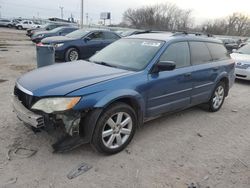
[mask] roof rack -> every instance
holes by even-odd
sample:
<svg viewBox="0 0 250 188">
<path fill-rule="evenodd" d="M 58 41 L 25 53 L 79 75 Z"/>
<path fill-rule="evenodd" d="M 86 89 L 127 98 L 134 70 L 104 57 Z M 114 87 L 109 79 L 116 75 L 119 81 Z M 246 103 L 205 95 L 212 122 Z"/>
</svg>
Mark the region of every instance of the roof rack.
<svg viewBox="0 0 250 188">
<path fill-rule="evenodd" d="M 197 36 L 202 36 L 211 37 L 215 37 L 213 35 L 208 33 L 196 32 L 182 31 L 175 31 L 173 35 L 174 36 L 183 35 L 187 35 L 191 34 Z"/>
</svg>

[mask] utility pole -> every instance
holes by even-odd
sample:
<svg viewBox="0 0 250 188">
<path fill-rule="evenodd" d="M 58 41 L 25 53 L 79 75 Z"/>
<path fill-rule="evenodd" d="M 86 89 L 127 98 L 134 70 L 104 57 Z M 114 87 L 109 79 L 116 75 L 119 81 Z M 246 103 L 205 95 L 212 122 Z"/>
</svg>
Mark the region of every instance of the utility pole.
<svg viewBox="0 0 250 188">
<path fill-rule="evenodd" d="M 88 25 L 88 17 L 89 17 L 88 13 L 86 13 L 86 25 Z"/>
<path fill-rule="evenodd" d="M 2 8 L 0 4 L 0 19 L 1 17 L 1 8 Z"/>
<path fill-rule="evenodd" d="M 81 0 L 81 9 L 80 22 L 80 27 L 83 28 L 83 24 L 84 14 L 84 0 Z"/>
<path fill-rule="evenodd" d="M 61 9 L 61 19 L 63 19 L 63 11 L 64 7 L 60 6 L 59 8 Z"/>
</svg>

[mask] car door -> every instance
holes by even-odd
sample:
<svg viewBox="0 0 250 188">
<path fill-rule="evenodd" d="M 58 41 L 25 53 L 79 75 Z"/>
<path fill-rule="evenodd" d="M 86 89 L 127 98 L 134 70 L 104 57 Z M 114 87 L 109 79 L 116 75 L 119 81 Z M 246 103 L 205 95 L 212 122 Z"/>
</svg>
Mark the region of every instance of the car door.
<svg viewBox="0 0 250 188">
<path fill-rule="evenodd" d="M 176 69 L 171 71 L 167 71 L 151 74 L 148 75 L 149 83 L 149 90 L 147 96 L 147 116 L 150 117 L 164 113 L 188 107 L 190 103 L 192 88 L 192 69 L 190 65 L 190 56 L 189 47 L 187 42 L 177 42 L 170 45 L 165 51 L 160 58 L 159 61 L 174 61 L 176 64 Z"/>
<path fill-rule="evenodd" d="M 81 58 L 85 59 L 90 57 L 96 53 L 96 52 L 101 50 L 103 48 L 104 36 L 103 32 L 101 31 L 95 31 L 83 38 L 83 45 L 81 47 Z"/>
<path fill-rule="evenodd" d="M 193 69 L 192 75 L 193 81 L 193 87 L 191 101 L 192 105 L 201 104 L 199 103 L 207 102 L 209 99 L 212 91 L 214 87 L 215 81 L 218 75 L 218 67 L 216 63 L 214 63 L 210 52 L 205 42 L 194 41 L 190 41 L 192 42 L 189 42 L 191 55 L 191 62 Z"/>
</svg>

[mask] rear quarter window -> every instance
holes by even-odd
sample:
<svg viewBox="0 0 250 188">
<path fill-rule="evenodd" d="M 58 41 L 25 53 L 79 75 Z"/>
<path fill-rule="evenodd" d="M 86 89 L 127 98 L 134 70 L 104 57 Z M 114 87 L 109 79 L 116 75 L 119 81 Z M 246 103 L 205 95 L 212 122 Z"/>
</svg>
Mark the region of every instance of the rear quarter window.
<svg viewBox="0 0 250 188">
<path fill-rule="evenodd" d="M 207 46 L 204 42 L 198 42 L 194 41 L 196 42 L 189 42 L 190 46 L 191 58 L 192 65 L 198 65 L 208 63 L 212 61 L 212 58 L 210 54 L 209 50 Z"/>
<path fill-rule="evenodd" d="M 207 46 L 211 54 L 214 61 L 229 59 L 230 58 L 228 53 L 226 49 L 223 44 L 211 43 L 206 43 Z"/>
</svg>

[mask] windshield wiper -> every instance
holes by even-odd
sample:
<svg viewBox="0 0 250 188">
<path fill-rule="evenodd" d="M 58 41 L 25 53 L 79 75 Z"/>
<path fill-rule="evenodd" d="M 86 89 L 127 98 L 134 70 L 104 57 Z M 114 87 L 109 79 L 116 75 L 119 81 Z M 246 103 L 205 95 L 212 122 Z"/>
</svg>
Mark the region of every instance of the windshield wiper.
<svg viewBox="0 0 250 188">
<path fill-rule="evenodd" d="M 118 67 L 116 66 L 102 61 L 91 61 L 89 62 L 93 62 L 93 63 L 102 65 L 116 68 Z"/>
</svg>

